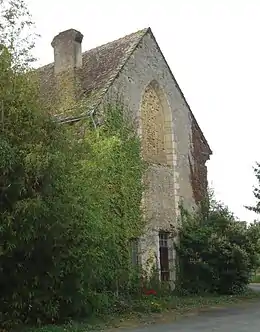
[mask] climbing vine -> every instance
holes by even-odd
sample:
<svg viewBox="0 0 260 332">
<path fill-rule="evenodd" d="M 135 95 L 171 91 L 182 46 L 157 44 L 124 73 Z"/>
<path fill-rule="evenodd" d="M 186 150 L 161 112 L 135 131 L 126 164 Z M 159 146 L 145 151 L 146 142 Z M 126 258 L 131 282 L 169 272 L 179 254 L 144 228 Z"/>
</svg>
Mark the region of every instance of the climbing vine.
<svg viewBox="0 0 260 332">
<path fill-rule="evenodd" d="M 101 126 L 95 127 L 91 118 L 69 125 L 59 123 L 46 113 L 39 97 L 38 85 L 28 66 L 31 59 L 29 55 L 32 44 L 28 45 L 22 38 L 23 34 L 18 38 L 24 27 L 32 27 L 23 0 L 0 1 L 1 5 L 8 5 L 0 10 L 1 25 L 0 34 L 1 48 L 0 57 L 0 149 L 0 329 L 25 323 L 32 324 L 54 323 L 82 316 L 87 317 L 96 312 L 107 312 L 113 308 L 122 294 L 131 293 L 131 283 L 135 276 L 129 253 L 129 240 L 141 235 L 143 228 L 141 201 L 143 191 L 142 180 L 145 169 L 140 152 L 140 143 L 131 121 L 120 104 L 104 106 L 104 120 Z M 82 112 L 82 103 L 78 107 L 78 113 Z M 15 39 L 20 44 L 12 43 Z"/>
<path fill-rule="evenodd" d="M 15 89 L 10 98 L 7 83 L 0 92 L 4 102 L 4 114 L 0 136 L 1 173 L 0 182 L 0 269 L 0 286 L 2 298 L 0 305 L 0 320 L 5 326 L 27 322 L 33 323 L 56 322 L 69 318 L 109 310 L 116 295 L 130 291 L 133 272 L 129 250 L 129 240 L 141 235 L 144 221 L 141 206 L 141 200 L 143 191 L 142 180 L 145 168 L 140 151 L 140 143 L 133 126 L 124 113 L 124 109 L 119 105 L 105 107 L 104 121 L 101 127 L 95 128 L 91 121 L 84 121 L 72 126 L 55 123 L 47 114 L 41 114 L 37 96 L 37 90 L 25 76 L 18 74 L 9 67 L 8 51 L 1 53 L 2 76 L 8 69 L 7 81 L 15 82 Z"/>
<path fill-rule="evenodd" d="M 144 222 L 143 213 L 141 207 L 141 201 L 144 188 L 142 183 L 142 179 L 146 168 L 141 156 L 140 143 L 139 139 L 130 120 L 124 112 L 123 108 L 120 104 L 114 105 L 111 104 L 104 108 L 104 120 L 102 126 L 95 128 L 90 120 L 86 128 L 86 123 L 79 123 L 78 126 L 84 125 L 85 138 L 81 143 L 84 148 L 88 147 L 88 153 L 84 160 L 79 160 L 77 168 L 81 170 L 77 175 L 76 181 L 80 183 L 84 183 L 88 190 L 87 196 L 85 198 L 88 203 L 88 208 L 87 213 L 90 213 L 92 218 L 97 219 L 101 227 L 100 241 L 103 243 L 98 243 L 98 248 L 104 248 L 104 260 L 100 263 L 103 268 L 96 266 L 96 260 L 90 272 L 93 278 L 93 271 L 97 270 L 97 274 L 94 278 L 95 282 L 101 278 L 105 288 L 117 292 L 125 288 L 128 283 L 128 274 L 131 273 L 132 267 L 129 258 L 129 243 L 132 239 L 140 236 L 144 228 Z"/>
</svg>

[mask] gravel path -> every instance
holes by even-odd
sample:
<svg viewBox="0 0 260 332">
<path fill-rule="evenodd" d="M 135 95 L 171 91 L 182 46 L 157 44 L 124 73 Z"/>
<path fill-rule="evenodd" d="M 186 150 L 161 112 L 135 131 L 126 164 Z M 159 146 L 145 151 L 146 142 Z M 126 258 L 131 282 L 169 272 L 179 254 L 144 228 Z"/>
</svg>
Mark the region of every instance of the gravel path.
<svg viewBox="0 0 260 332">
<path fill-rule="evenodd" d="M 127 330 L 133 332 L 192 332 L 199 331 L 208 332 L 212 331 L 227 332 L 243 332 L 247 331 L 252 332 L 260 332 L 260 302 L 252 304 L 248 304 L 242 307 L 235 308 L 221 309 L 216 309 L 212 311 L 202 313 L 197 316 L 193 316 L 186 318 L 180 320 L 174 323 L 168 324 L 164 324 L 148 326 L 142 328 Z"/>
<path fill-rule="evenodd" d="M 214 331 L 223 332 L 260 332 L 260 300 L 252 303 L 246 303 L 240 306 L 232 307 L 221 309 L 216 309 L 205 311 L 200 314 L 180 319 L 174 323 L 166 324 L 161 324 L 147 325 L 147 326 L 134 329 L 118 329 L 117 332 L 200 332 L 210 332 Z M 251 284 L 249 287 L 254 290 L 260 292 L 260 284 Z"/>
</svg>

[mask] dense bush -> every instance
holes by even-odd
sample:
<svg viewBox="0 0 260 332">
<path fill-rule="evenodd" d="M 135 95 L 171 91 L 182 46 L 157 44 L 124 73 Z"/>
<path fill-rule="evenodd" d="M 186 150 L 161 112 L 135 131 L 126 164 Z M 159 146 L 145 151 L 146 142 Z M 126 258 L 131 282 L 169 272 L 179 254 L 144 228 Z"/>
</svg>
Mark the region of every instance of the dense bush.
<svg viewBox="0 0 260 332">
<path fill-rule="evenodd" d="M 1 321 L 29 321 L 34 322 L 58 320 L 84 314 L 109 307 L 110 303 L 105 305 L 112 293 L 128 290 L 131 271 L 129 251 L 129 239 L 139 236 L 143 225 L 141 208 L 143 163 L 140 157 L 139 142 L 125 123 L 115 121 L 122 116 L 122 108 L 108 109 L 107 119 L 102 128 L 94 132 L 91 128 L 79 144 L 76 134 L 72 135 L 73 129 L 64 128 L 54 123 L 47 117 L 40 115 L 36 108 L 28 103 L 28 88 L 23 98 L 16 85 L 19 96 L 19 107 L 15 107 L 15 115 L 13 119 L 13 108 L 5 102 L 4 128 L 0 134 L 1 173 L 0 188 L 0 238 L 1 248 L 0 263 Z"/>
<path fill-rule="evenodd" d="M 201 209 L 199 212 L 193 215 L 189 215 L 186 211 L 182 211 L 182 226 L 180 230 L 180 238 L 179 245 L 177 249 L 179 254 L 179 287 L 182 292 L 187 293 L 206 293 L 233 294 L 242 292 L 249 283 L 252 272 L 258 264 L 258 256 L 259 250 L 258 237 L 254 235 L 259 233 L 259 223 L 248 225 L 244 222 L 237 221 L 227 208 L 221 204 L 211 200 L 209 207 Z"/>
<path fill-rule="evenodd" d="M 5 326 L 23 323 L 36 323 L 61 321 L 65 319 L 108 309 L 112 306 L 111 294 L 130 291 L 133 274 L 129 252 L 129 240 L 140 235 L 143 225 L 142 212 L 140 207 L 143 189 L 141 180 L 144 172 L 144 164 L 140 157 L 140 144 L 130 120 L 125 117 L 121 106 L 109 106 L 105 109 L 106 115 L 102 128 L 96 129 L 86 121 L 73 126 L 59 125 L 48 115 L 41 112 L 37 86 L 33 80 L 25 59 L 20 62 L 14 44 L 3 46 L 0 53 L 0 236 L 0 325 Z M 11 0 L 9 11 L 4 13 L 11 26 L 7 28 L 12 30 L 15 22 L 21 20 L 21 11 L 25 10 L 23 2 Z"/>
</svg>

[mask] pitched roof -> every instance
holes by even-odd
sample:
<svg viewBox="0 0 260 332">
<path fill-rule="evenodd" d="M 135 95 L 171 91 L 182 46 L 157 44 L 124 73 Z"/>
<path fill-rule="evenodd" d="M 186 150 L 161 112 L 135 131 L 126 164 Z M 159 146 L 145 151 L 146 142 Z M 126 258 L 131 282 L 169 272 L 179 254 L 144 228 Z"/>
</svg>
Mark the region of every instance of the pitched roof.
<svg viewBox="0 0 260 332">
<path fill-rule="evenodd" d="M 150 28 L 145 28 L 147 29 L 140 30 L 124 37 L 87 51 L 82 54 L 82 68 L 77 72 L 81 82 L 81 86 L 89 108 L 95 107 L 99 102 L 130 56 L 143 37 Z M 43 100 L 48 100 L 51 106 L 54 104 L 55 94 L 54 62 L 38 69 L 38 71 L 40 78 L 41 92 Z"/>
<path fill-rule="evenodd" d="M 196 126 L 201 134 L 201 138 L 208 148 L 211 155 L 212 152 L 206 139 L 186 99 L 173 74 L 150 28 L 145 28 L 114 41 L 105 44 L 87 51 L 82 54 L 82 68 L 78 69 L 77 76 L 80 80 L 80 84 L 84 95 L 84 100 L 88 106 L 88 110 L 84 109 L 81 116 L 72 117 L 72 116 L 56 115 L 61 122 L 72 122 L 89 115 L 101 101 L 108 89 L 123 67 L 139 43 L 146 34 L 150 32 L 168 67 L 174 81 L 185 103 L 188 108 Z M 41 94 L 44 101 L 52 107 L 56 104 L 55 101 L 57 97 L 55 84 L 54 63 L 51 63 L 38 69 L 37 71 L 40 77 Z"/>
</svg>

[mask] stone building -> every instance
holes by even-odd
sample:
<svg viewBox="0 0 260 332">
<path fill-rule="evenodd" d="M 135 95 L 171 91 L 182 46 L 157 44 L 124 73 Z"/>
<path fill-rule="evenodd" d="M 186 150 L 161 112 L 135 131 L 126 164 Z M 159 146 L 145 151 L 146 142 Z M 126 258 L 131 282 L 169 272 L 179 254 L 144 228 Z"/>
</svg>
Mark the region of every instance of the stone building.
<svg viewBox="0 0 260 332">
<path fill-rule="evenodd" d="M 83 35 L 79 32 L 73 29 L 62 32 L 53 39 L 52 44 L 54 51 L 54 62 L 39 69 L 42 92 L 42 96 L 46 102 L 46 106 L 56 110 L 57 114 L 62 122 L 73 122 L 83 118 L 92 112 L 97 112 L 103 105 L 116 99 L 119 94 L 127 110 L 138 124 L 138 132 L 141 137 L 143 156 L 150 164 L 147 176 L 148 188 L 144 196 L 144 203 L 148 225 L 143 238 L 137 242 L 133 250 L 139 253 L 143 265 L 148 269 L 155 264 L 159 267 L 161 279 L 172 281 L 172 286 L 175 276 L 175 255 L 171 233 L 179 218 L 179 206 L 181 202 L 188 209 L 194 208 L 206 194 L 207 184 L 207 170 L 206 163 L 212 152 L 185 98 L 168 65 L 150 28 L 147 28 L 83 53 L 81 46 Z M 81 114 L 74 114 L 73 108 L 78 100 L 84 100 Z"/>
</svg>

